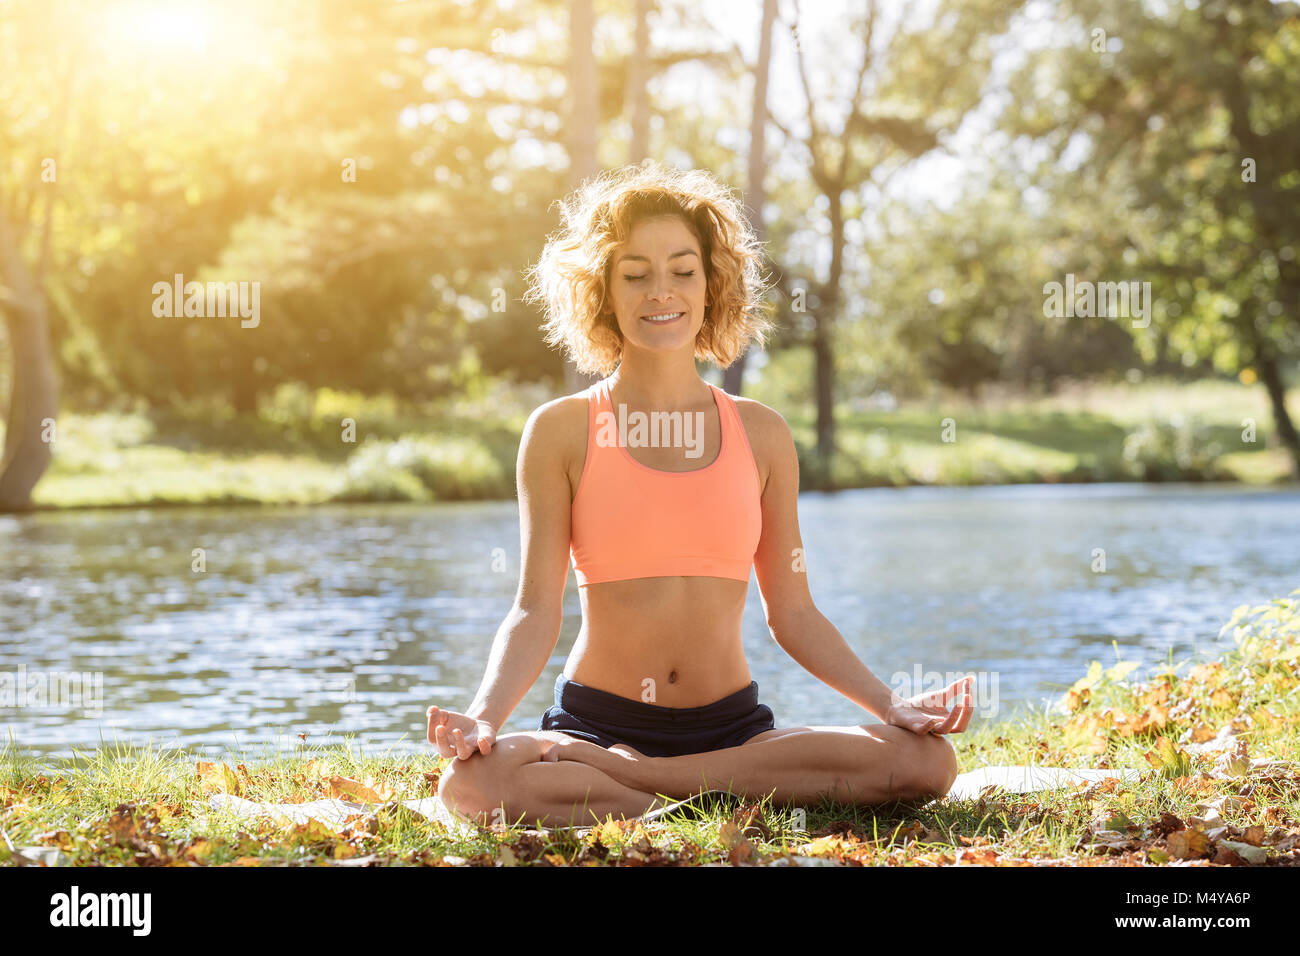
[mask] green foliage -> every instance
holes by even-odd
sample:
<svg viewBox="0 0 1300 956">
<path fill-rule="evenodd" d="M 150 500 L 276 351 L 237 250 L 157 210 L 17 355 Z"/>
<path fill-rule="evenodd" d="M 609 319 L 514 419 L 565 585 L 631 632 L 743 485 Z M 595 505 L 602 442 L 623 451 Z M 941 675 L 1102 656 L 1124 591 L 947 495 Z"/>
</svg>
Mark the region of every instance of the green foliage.
<svg viewBox="0 0 1300 956">
<path fill-rule="evenodd" d="M 401 459 L 393 460 L 387 455 L 392 443 L 372 442 L 364 445 L 349 459 L 340 487 L 332 498 L 337 501 L 424 501 L 430 498 L 428 491 L 416 476 L 403 468 Z"/>
<path fill-rule="evenodd" d="M 1002 126 L 1006 134 L 1036 136 L 1055 149 L 1056 161 L 1044 163 L 1038 180 L 1057 206 L 1097 205 L 1089 226 L 1062 247 L 1076 264 L 1086 261 L 1098 275 L 1149 281 L 1155 303 L 1149 327 L 1128 327 L 1145 359 L 1166 355 L 1189 366 L 1208 362 L 1222 372 L 1258 371 L 1262 381 L 1285 379 L 1295 367 L 1300 345 L 1300 176 L 1300 102 L 1293 93 L 1300 81 L 1300 5 L 1293 2 L 1134 3 L 1129 0 L 1066 0 L 1055 7 L 1056 27 L 1012 79 Z M 1288 415 L 1276 384 L 1270 390 L 1275 415 L 1283 423 Z M 1300 468 L 1300 451 L 1287 428 L 1278 429 Z"/>
<path fill-rule="evenodd" d="M 508 497 L 513 490 L 513 481 L 500 462 L 478 441 L 471 438 L 407 435 L 395 441 L 371 441 L 361 445 L 348 461 L 344 485 L 337 497 L 341 500 L 446 500 Z"/>
<path fill-rule="evenodd" d="M 1262 605 L 1242 605 L 1237 607 L 1221 631 L 1221 635 L 1230 634 L 1247 662 L 1254 662 L 1266 651 L 1266 660 L 1289 664 L 1294 672 L 1296 661 L 1300 660 L 1300 587 L 1288 596 Z M 1284 650 L 1282 654 L 1275 654 L 1272 648 L 1273 642 L 1280 642 Z"/>
<path fill-rule="evenodd" d="M 1213 436 L 1213 430 L 1199 419 L 1153 419 L 1141 424 L 1125 438 L 1122 452 L 1123 466 L 1131 479 L 1145 481 L 1201 480 L 1223 480 L 1232 476 L 1216 462 L 1225 449 Z"/>
</svg>

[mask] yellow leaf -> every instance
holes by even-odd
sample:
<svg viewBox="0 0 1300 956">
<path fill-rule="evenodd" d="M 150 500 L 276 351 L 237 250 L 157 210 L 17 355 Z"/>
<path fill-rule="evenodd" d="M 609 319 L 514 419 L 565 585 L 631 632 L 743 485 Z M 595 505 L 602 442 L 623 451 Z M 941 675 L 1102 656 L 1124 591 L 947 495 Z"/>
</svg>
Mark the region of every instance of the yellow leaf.
<svg viewBox="0 0 1300 956">
<path fill-rule="evenodd" d="M 719 841 L 726 849 L 731 849 L 739 845 L 744 839 L 742 831 L 734 822 L 728 821 L 724 821 L 720 827 L 719 836 Z"/>
<path fill-rule="evenodd" d="M 201 789 L 206 793 L 217 792 L 223 792 L 235 795 L 243 795 L 244 787 L 237 773 L 224 763 L 200 762 L 196 766 L 196 771 L 200 784 Z"/>
<path fill-rule="evenodd" d="M 347 797 L 362 803 L 385 803 L 387 798 L 359 781 L 343 776 L 333 775 L 328 778 L 327 789 L 329 796 L 336 798 L 341 797 Z"/>
<path fill-rule="evenodd" d="M 1074 691 L 1078 692 L 1091 687 L 1100 681 L 1103 675 L 1103 667 L 1099 661 L 1092 661 L 1086 675 L 1075 682 L 1070 689 Z"/>
<path fill-rule="evenodd" d="M 1191 743 L 1200 743 L 1217 738 L 1217 734 L 1207 723 L 1200 722 L 1193 729 L 1191 739 Z"/>
<path fill-rule="evenodd" d="M 842 838 L 836 835 L 831 835 L 816 839 L 799 847 L 797 852 L 801 855 L 810 856 L 838 855 L 844 853 L 849 846 Z"/>
<path fill-rule="evenodd" d="M 1170 833 L 1166 840 L 1170 853 L 1178 859 L 1190 859 L 1199 858 L 1207 855 L 1210 848 L 1210 841 L 1206 833 L 1198 829 L 1193 828 L 1180 830 Z"/>
<path fill-rule="evenodd" d="M 595 829 L 596 841 L 608 848 L 612 848 L 622 841 L 621 829 L 617 821 L 609 819 Z"/>
<path fill-rule="evenodd" d="M 1236 701 L 1236 695 L 1225 688 L 1220 688 L 1213 691 L 1210 697 L 1210 702 L 1213 707 L 1224 709 L 1235 709 Z"/>
<path fill-rule="evenodd" d="M 188 859 L 196 861 L 201 861 L 207 859 L 211 854 L 214 848 L 212 842 L 204 838 L 197 838 L 192 846 L 186 849 L 184 856 Z"/>
<path fill-rule="evenodd" d="M 1190 670 L 1187 676 L 1187 680 L 1197 683 L 1209 683 L 1216 680 L 1222 668 L 1222 662 L 1218 661 L 1214 661 L 1208 663 L 1197 665 Z"/>
</svg>

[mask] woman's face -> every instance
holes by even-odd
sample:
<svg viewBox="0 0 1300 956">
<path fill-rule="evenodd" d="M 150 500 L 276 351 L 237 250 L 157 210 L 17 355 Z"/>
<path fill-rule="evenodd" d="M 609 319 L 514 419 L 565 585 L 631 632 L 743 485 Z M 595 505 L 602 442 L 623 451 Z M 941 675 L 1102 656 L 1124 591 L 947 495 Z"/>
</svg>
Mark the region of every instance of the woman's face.
<svg viewBox="0 0 1300 956">
<path fill-rule="evenodd" d="M 707 304 L 705 271 L 700 245 L 692 232 L 680 218 L 670 216 L 644 220 L 633 227 L 626 242 L 617 248 L 611 257 L 609 301 L 624 339 L 624 348 L 634 347 L 657 352 L 685 349 L 693 356 L 695 339 L 703 323 Z"/>
</svg>

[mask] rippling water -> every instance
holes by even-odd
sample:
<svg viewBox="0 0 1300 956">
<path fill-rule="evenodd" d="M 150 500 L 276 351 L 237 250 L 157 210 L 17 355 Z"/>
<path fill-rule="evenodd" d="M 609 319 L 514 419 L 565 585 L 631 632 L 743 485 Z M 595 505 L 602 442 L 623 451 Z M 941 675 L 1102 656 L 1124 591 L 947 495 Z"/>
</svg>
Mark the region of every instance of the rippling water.
<svg viewBox="0 0 1300 956">
<path fill-rule="evenodd" d="M 0 722 L 17 745 L 34 753 L 65 753 L 115 741 L 217 753 L 297 744 L 300 732 L 316 743 L 352 734 L 367 748 L 423 749 L 424 709 L 433 701 L 457 710 L 468 704 L 480 680 L 491 640 L 515 593 L 519 561 L 517 506 L 513 501 L 447 505 L 356 505 L 302 509 L 247 508 L 76 512 L 0 517 L 0 679 L 8 672 L 10 689 L 67 671 L 100 675 L 102 694 L 45 703 L 31 696 L 0 704 Z M 1018 706 L 1039 706 L 1083 673 L 1091 659 L 1114 662 L 1113 640 L 1125 657 L 1156 665 L 1229 645 L 1218 631 L 1236 605 L 1266 601 L 1300 587 L 1300 491 L 1217 486 L 1088 485 L 942 489 L 881 489 L 801 496 L 800 513 L 812 591 L 820 608 L 881 680 L 900 687 L 897 674 L 976 673 L 983 683 L 977 720 L 1006 717 Z M 872 718 L 801 669 L 769 638 L 753 578 L 743 632 L 753 674 L 779 725 L 860 723 Z M 503 730 L 534 729 L 581 622 L 572 571 L 558 652 Z M 1105 573 L 1094 572 L 1095 548 L 1105 551 Z M 200 548 L 207 570 L 192 570 Z"/>
</svg>

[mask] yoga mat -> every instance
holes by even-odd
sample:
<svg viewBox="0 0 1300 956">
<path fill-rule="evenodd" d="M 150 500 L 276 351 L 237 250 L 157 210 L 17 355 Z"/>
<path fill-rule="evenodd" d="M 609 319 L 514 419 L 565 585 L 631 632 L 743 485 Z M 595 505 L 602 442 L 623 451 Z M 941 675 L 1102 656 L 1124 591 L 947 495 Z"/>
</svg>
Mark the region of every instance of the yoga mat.
<svg viewBox="0 0 1300 956">
<path fill-rule="evenodd" d="M 1094 782 L 1110 777 L 1118 777 L 1130 782 L 1139 776 L 1139 770 L 1074 769 L 1031 766 L 988 766 L 959 774 L 947 796 L 926 804 L 928 808 L 944 801 L 978 798 L 985 787 L 996 785 L 1009 792 L 1021 793 L 1070 787 L 1082 782 Z M 251 819 L 263 816 L 299 824 L 313 818 L 335 829 L 341 827 L 349 815 L 371 813 L 376 805 L 331 798 L 304 803 L 276 804 L 253 801 L 228 794 L 210 794 L 208 804 L 213 810 L 230 812 L 241 818 Z M 401 801 L 401 805 L 427 819 L 439 823 L 450 832 L 463 836 L 472 836 L 478 831 L 473 824 L 455 814 L 434 795 L 419 799 Z M 656 819 L 672 811 L 671 807 L 647 814 L 645 819 Z"/>
<path fill-rule="evenodd" d="M 1127 781 L 1136 780 L 1141 772 L 1137 770 L 1072 769 L 1024 765 L 1016 766 L 984 766 L 959 775 L 944 800 L 976 799 L 986 786 L 998 786 L 1009 792 L 1023 793 L 1071 787 L 1081 782 L 1093 782 L 1113 777 Z M 936 800 L 926 806 L 940 802 Z"/>
</svg>

